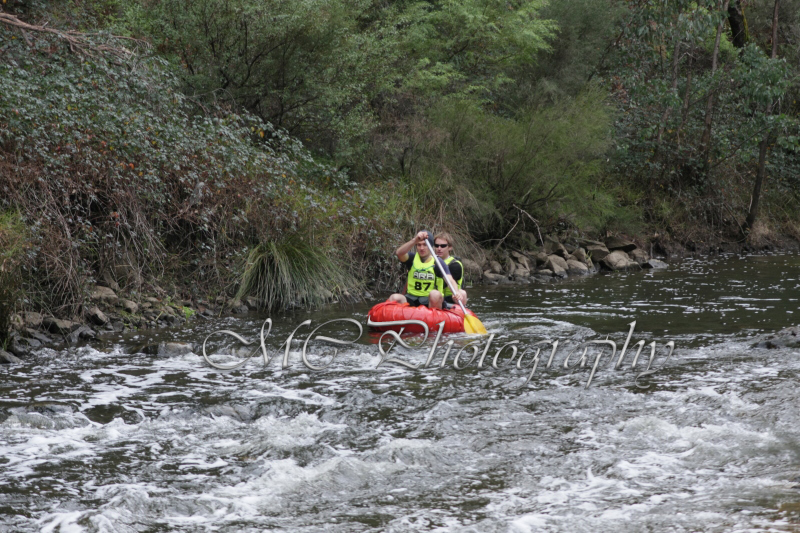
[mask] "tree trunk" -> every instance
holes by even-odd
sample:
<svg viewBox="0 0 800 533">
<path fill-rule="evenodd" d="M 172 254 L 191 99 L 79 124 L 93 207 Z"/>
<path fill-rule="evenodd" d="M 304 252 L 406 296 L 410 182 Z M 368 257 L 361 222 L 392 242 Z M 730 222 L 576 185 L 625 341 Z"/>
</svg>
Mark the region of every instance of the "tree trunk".
<svg viewBox="0 0 800 533">
<path fill-rule="evenodd" d="M 681 42 L 679 38 L 675 44 L 672 68 L 672 93 L 676 94 L 678 90 L 678 81 Z M 666 123 L 672 108 L 668 105 L 663 112 L 660 125 L 657 133 L 655 153 L 652 159 L 656 159 L 661 146 L 663 134 L 666 127 Z"/>
<path fill-rule="evenodd" d="M 779 6 L 780 0 L 776 0 L 773 11 L 772 34 L 772 45 L 771 58 L 773 59 L 777 58 L 778 50 L 778 33 L 779 11 Z"/>
<path fill-rule="evenodd" d="M 759 159 L 750 208 L 743 228 L 745 232 L 751 230 L 757 218 L 762 186 L 765 178 L 766 159 L 770 138 L 773 133 L 772 129 L 768 130 L 760 144 L 759 151 Z M 775 0 L 773 12 L 772 33 L 773 42 L 772 46 L 771 59 L 776 59 L 778 52 L 777 35 L 778 31 L 779 9 L 780 0 Z M 766 114 L 768 118 L 771 113 L 774 103 L 770 103 L 767 107 Z"/>
<path fill-rule="evenodd" d="M 692 79 L 692 58 L 690 54 L 687 70 L 686 84 L 682 108 L 681 121 L 676 133 L 676 139 L 678 147 L 680 149 L 682 131 L 687 121 L 688 117 L 690 102 Z"/>
<path fill-rule="evenodd" d="M 714 88 L 710 87 L 706 105 L 704 124 L 704 130 L 701 138 L 700 149 L 703 160 L 702 167 L 707 168 L 709 164 L 710 141 L 713 117 L 714 93 Z M 712 56 L 712 67 L 711 71 L 712 79 L 717 69 L 720 43 L 725 21 L 724 17 L 720 22 L 717 29 L 715 43 Z M 724 0 L 722 8 L 722 12 L 728 11 L 730 0 Z"/>
<path fill-rule="evenodd" d="M 728 17 L 732 32 L 732 43 L 736 48 L 741 49 L 745 46 L 749 38 L 746 19 L 741 4 L 741 0 L 733 0 L 728 7 Z"/>
</svg>

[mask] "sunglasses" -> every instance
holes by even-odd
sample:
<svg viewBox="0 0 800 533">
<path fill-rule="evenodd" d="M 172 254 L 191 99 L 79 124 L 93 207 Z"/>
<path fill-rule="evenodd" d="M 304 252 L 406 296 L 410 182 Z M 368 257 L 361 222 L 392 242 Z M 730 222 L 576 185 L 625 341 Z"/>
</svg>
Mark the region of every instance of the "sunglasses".
<svg viewBox="0 0 800 533">
<path fill-rule="evenodd" d="M 449 246 L 449 244 L 434 244 L 434 247 L 437 248 L 445 248 Z"/>
</svg>

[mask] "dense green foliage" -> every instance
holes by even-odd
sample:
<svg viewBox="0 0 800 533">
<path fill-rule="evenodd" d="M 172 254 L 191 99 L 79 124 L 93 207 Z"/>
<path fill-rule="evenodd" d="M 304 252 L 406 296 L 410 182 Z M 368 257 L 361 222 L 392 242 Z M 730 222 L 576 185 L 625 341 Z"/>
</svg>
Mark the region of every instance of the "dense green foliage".
<svg viewBox="0 0 800 533">
<path fill-rule="evenodd" d="M 643 190 L 640 202 L 650 220 L 660 227 L 670 229 L 685 240 L 698 241 L 709 238 L 739 240 L 748 229 L 744 220 L 756 194 L 754 187 L 762 142 L 766 149 L 762 158 L 766 171 L 767 214 L 761 221 L 793 234 L 797 218 L 798 182 L 792 178 L 800 168 L 797 108 L 796 104 L 797 48 L 786 47 L 770 60 L 773 1 L 752 2 L 744 13 L 759 24 L 750 24 L 750 41 L 738 49 L 733 46 L 727 19 L 720 2 L 659 2 L 643 0 L 631 4 L 627 14 L 618 49 L 610 66 L 616 67 L 612 84 L 621 113 L 617 127 L 615 165 L 607 171 L 628 178 L 628 187 Z M 785 28 L 797 32 L 797 2 L 781 2 L 780 36 Z M 721 28 L 717 58 L 718 67 L 714 71 L 715 37 Z"/>
<path fill-rule="evenodd" d="M 34 248 L 31 259 L 22 265 L 27 274 L 29 298 L 37 305 L 53 309 L 74 308 L 83 300 L 87 284 L 95 279 L 112 280 L 135 290 L 166 276 L 191 277 L 194 287 L 228 287 L 235 283 L 250 247 L 302 230 L 325 251 L 337 246 L 352 247 L 352 265 L 366 269 L 373 263 L 365 258 L 387 239 L 397 240 L 398 213 L 384 211 L 377 203 L 380 187 L 357 193 L 344 175 L 315 161 L 300 143 L 268 124 L 243 114 L 205 113 L 176 89 L 177 80 L 166 71 L 162 60 L 126 53 L 124 59 L 99 54 L 76 54 L 55 38 L 37 36 L 33 49 L 13 32 L 0 27 L 7 62 L 0 64 L 0 185 L 3 208 L 17 209 L 31 229 Z M 85 42 L 88 51 L 119 43 L 98 39 Z M 351 246 L 351 240 L 370 235 L 371 247 Z M 367 219 L 365 211 L 379 219 Z M 322 227 L 338 231 L 316 231 Z"/>
</svg>

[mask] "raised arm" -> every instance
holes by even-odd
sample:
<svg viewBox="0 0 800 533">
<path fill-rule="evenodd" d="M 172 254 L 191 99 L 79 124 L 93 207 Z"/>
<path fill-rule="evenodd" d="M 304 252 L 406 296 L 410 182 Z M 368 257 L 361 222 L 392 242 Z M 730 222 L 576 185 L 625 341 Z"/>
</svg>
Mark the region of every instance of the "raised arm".
<svg viewBox="0 0 800 533">
<path fill-rule="evenodd" d="M 398 259 L 402 262 L 408 261 L 408 254 L 411 250 L 415 248 L 416 244 L 423 241 L 427 238 L 427 232 L 421 230 L 417 235 L 409 241 L 401 245 L 395 252 Z"/>
</svg>

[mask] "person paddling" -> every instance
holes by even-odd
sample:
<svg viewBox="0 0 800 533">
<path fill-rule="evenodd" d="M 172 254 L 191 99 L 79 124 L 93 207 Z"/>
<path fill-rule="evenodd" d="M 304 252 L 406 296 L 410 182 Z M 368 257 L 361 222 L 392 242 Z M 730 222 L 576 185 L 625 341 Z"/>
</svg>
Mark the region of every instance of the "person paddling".
<svg viewBox="0 0 800 533">
<path fill-rule="evenodd" d="M 452 255 L 453 243 L 452 236 L 446 232 L 442 232 L 434 237 L 434 246 L 436 254 L 448 267 L 454 280 L 454 286 L 457 286 L 457 291 L 460 295 L 462 303 L 466 305 L 467 299 L 466 291 L 462 289 L 463 278 L 464 270 L 463 265 L 459 259 Z M 438 288 L 442 293 L 446 304 L 454 305 L 453 293 L 444 281 L 440 279 Z"/>
<path fill-rule="evenodd" d="M 451 274 L 447 264 L 443 265 L 445 272 L 441 272 L 430 252 L 426 239 L 433 245 L 433 234 L 424 230 L 417 233 L 414 238 L 400 246 L 395 252 L 397 257 L 408 269 L 406 294 L 397 293 L 390 296 L 389 300 L 401 303 L 407 303 L 412 306 L 426 306 L 433 309 L 443 309 L 444 296 L 438 287 L 444 284 L 443 276 L 449 276 L 454 286 L 458 285 Z M 455 301 L 459 300 L 462 296 L 456 295 Z"/>
</svg>

